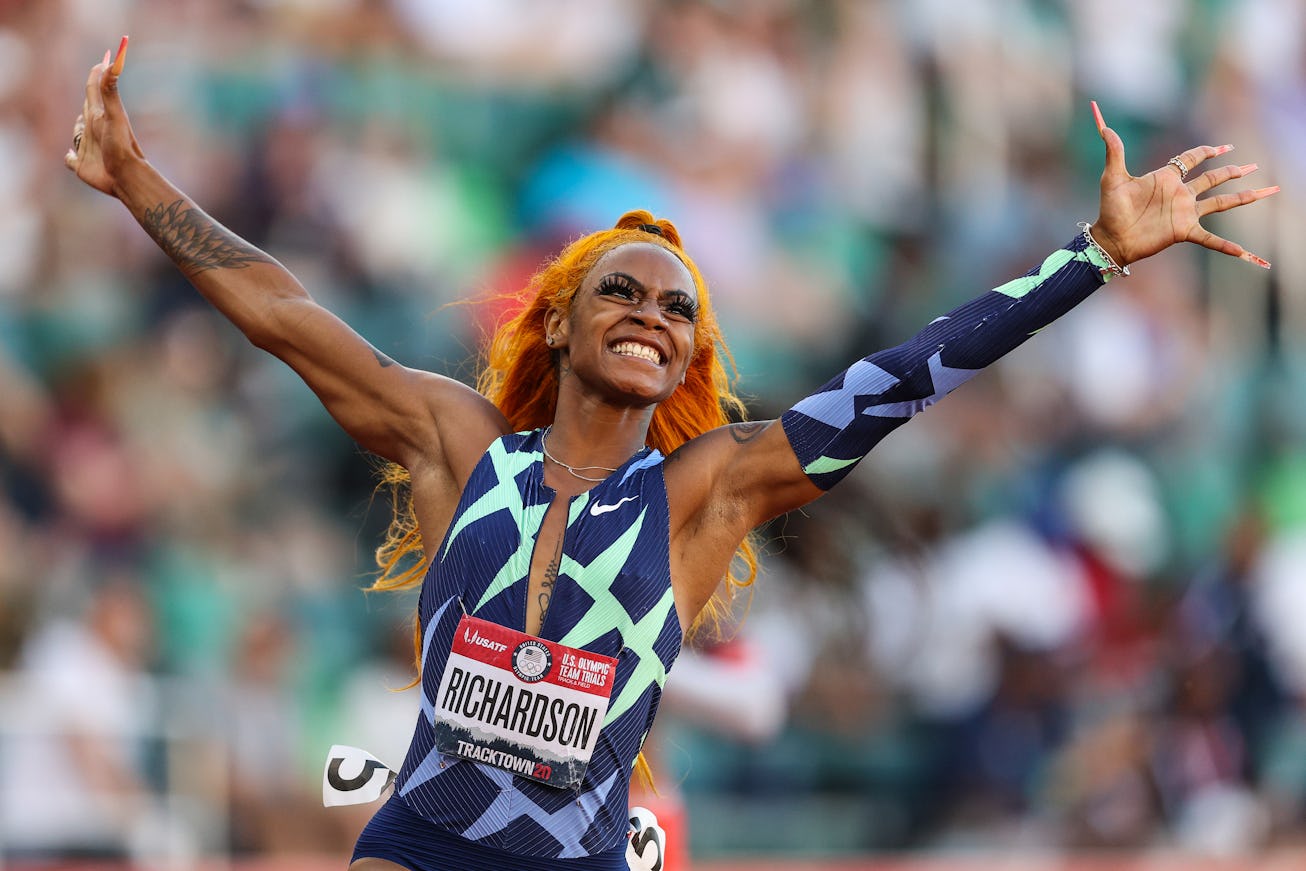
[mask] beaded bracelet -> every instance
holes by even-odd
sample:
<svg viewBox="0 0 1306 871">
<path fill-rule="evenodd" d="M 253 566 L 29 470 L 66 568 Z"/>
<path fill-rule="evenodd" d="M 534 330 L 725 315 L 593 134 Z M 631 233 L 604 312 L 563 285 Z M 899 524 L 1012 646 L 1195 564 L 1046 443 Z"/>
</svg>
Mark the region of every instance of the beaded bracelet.
<svg viewBox="0 0 1306 871">
<path fill-rule="evenodd" d="M 1127 266 L 1123 267 L 1117 264 L 1112 257 L 1094 238 L 1091 233 L 1091 225 L 1086 222 L 1079 222 L 1078 226 L 1081 230 L 1086 241 L 1105 261 L 1107 266 L 1103 271 L 1119 276 L 1130 276 L 1130 271 Z"/>
</svg>

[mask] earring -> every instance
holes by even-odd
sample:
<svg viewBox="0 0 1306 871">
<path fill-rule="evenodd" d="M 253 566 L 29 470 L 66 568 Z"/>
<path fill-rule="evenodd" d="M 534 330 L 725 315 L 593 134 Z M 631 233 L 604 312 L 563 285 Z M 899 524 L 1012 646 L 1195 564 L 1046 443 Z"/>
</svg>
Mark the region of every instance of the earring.
<svg viewBox="0 0 1306 871">
<path fill-rule="evenodd" d="M 554 343 L 554 339 L 551 335 L 546 337 L 546 344 L 551 347 L 552 347 Z"/>
</svg>

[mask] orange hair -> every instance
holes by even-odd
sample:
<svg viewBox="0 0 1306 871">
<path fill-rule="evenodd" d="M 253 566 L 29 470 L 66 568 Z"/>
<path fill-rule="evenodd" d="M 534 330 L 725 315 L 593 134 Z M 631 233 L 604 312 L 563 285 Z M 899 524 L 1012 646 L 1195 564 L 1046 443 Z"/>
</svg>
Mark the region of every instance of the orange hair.
<svg viewBox="0 0 1306 871">
<path fill-rule="evenodd" d="M 552 307 L 567 315 L 582 281 L 602 256 L 621 245 L 638 242 L 666 248 L 684 264 L 695 282 L 698 306 L 694 332 L 694 352 L 682 384 L 654 410 L 646 442 L 666 456 L 693 437 L 746 416 L 745 405 L 732 389 L 733 362 L 712 309 L 705 282 L 695 263 L 683 252 L 679 232 L 669 220 L 656 220 L 648 211 L 636 210 L 625 213 L 612 229 L 595 232 L 575 240 L 544 266 L 516 297 L 517 313 L 498 326 L 486 349 L 484 363 L 476 384 L 478 390 L 499 408 L 515 431 L 541 428 L 553 422 L 558 390 L 558 373 L 554 351 L 545 342 L 545 318 Z M 376 556 L 381 571 L 371 590 L 395 590 L 416 586 L 422 579 L 435 550 L 425 552 L 414 513 L 408 471 L 394 463 L 383 465 L 380 486 L 391 490 L 395 515 Z M 714 597 L 695 620 L 692 632 L 705 625 L 718 626 L 734 590 L 752 585 L 757 573 L 757 556 L 752 537 L 745 537 L 726 576 L 723 597 Z M 416 654 L 420 670 L 421 630 L 415 627 Z M 642 227 L 657 227 L 657 234 Z"/>
</svg>

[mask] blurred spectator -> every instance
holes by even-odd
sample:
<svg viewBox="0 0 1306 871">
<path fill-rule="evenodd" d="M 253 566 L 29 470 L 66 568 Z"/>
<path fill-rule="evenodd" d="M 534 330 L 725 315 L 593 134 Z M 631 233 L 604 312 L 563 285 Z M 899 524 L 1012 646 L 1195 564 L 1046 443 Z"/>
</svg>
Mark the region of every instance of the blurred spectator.
<svg viewBox="0 0 1306 871">
<path fill-rule="evenodd" d="M 230 846 L 236 855 L 301 853 L 312 850 L 323 841 L 323 812 L 317 795 L 295 764 L 304 734 L 288 668 L 296 652 L 292 626 L 272 610 L 250 616 L 240 631 L 230 677 L 225 686 L 220 707 L 223 743 L 229 748 Z"/>
<path fill-rule="evenodd" d="M 47 860 L 110 859 L 160 855 L 167 826 L 150 766 L 150 750 L 158 715 L 156 691 L 147 674 L 152 617 L 138 580 L 125 573 L 112 571 L 85 593 L 84 608 L 77 618 L 55 619 L 29 638 L 20 657 L 11 695 L 6 705 L 13 732 L 3 746 L 3 763 L 0 767 L 0 841 L 12 857 Z"/>
</svg>

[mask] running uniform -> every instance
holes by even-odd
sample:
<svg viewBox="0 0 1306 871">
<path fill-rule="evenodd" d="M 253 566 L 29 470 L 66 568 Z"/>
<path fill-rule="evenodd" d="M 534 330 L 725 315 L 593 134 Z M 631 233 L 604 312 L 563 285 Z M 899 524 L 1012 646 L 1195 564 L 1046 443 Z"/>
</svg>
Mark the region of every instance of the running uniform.
<svg viewBox="0 0 1306 871">
<path fill-rule="evenodd" d="M 624 869 L 630 771 L 654 718 L 665 678 L 680 649 L 681 631 L 672 596 L 669 553 L 669 518 L 661 453 L 646 447 L 589 491 L 570 499 L 557 582 L 539 635 L 544 639 L 617 659 L 616 675 L 597 745 L 579 788 L 561 790 L 489 765 L 444 754 L 436 748 L 433 718 L 439 684 L 463 613 L 518 630 L 524 628 L 531 556 L 543 518 L 555 495 L 544 483 L 540 430 L 503 436 L 491 445 L 468 479 L 445 540 L 424 581 L 418 605 L 423 635 L 422 712 L 392 797 L 361 836 L 354 855 L 386 858 L 425 871 L 446 868 L 532 868 Z M 426 837 L 442 846 L 424 858 L 413 839 Z"/>
<path fill-rule="evenodd" d="M 655 715 L 666 675 L 678 652 L 682 636 L 672 599 L 669 560 L 669 518 L 661 454 L 647 448 L 570 504 L 560 569 L 541 637 L 617 658 L 617 677 L 596 750 L 578 790 L 550 787 L 498 768 L 441 754 L 436 748 L 431 716 L 457 624 L 465 613 L 520 630 L 524 626 L 529 569 L 535 539 L 554 493 L 543 485 L 541 432 L 506 435 L 492 444 L 467 483 L 446 539 L 424 582 L 418 607 L 423 629 L 423 711 L 393 796 L 362 834 L 354 855 L 386 858 L 417 870 L 626 869 L 624 856 L 629 772 Z M 1109 278 L 1106 261 L 1081 235 L 1027 273 L 938 318 L 910 340 L 859 361 L 783 414 L 782 426 L 805 473 L 816 486 L 827 490 L 849 473 L 880 439 L 1081 302 Z"/>
</svg>

